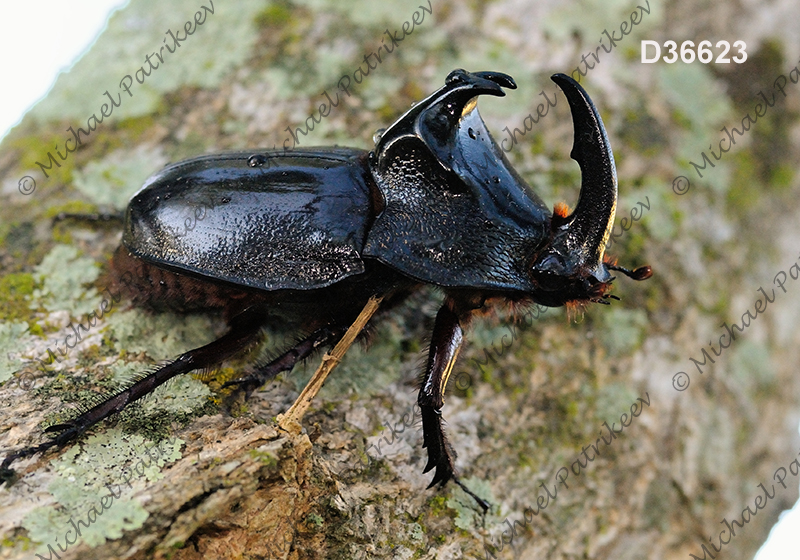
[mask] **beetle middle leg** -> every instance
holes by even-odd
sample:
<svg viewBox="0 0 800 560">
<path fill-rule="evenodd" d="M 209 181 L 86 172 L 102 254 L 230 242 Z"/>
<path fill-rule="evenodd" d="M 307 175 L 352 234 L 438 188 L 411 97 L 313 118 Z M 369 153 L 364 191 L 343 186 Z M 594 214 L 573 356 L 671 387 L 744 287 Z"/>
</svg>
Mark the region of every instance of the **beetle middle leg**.
<svg viewBox="0 0 800 560">
<path fill-rule="evenodd" d="M 428 462 L 423 472 L 436 468 L 435 475 L 428 488 L 438 484 L 444 485 L 450 478 L 457 484 L 479 504 L 485 513 L 490 505 L 467 488 L 456 476 L 454 465 L 455 454 L 448 442 L 442 425 L 441 409 L 444 403 L 444 391 L 449 377 L 455 364 L 463 339 L 463 331 L 460 318 L 453 300 L 448 298 L 437 314 L 425 372 L 418 397 L 423 426 L 423 446 L 428 450 Z"/>
<path fill-rule="evenodd" d="M 222 387 L 237 386 L 237 392 L 243 391 L 247 400 L 254 391 L 275 377 L 282 372 L 292 370 L 297 363 L 305 359 L 315 350 L 321 346 L 328 346 L 343 334 L 344 330 L 339 328 L 326 326 L 318 329 L 276 358 L 265 364 L 258 367 L 249 375 L 226 382 Z"/>
</svg>

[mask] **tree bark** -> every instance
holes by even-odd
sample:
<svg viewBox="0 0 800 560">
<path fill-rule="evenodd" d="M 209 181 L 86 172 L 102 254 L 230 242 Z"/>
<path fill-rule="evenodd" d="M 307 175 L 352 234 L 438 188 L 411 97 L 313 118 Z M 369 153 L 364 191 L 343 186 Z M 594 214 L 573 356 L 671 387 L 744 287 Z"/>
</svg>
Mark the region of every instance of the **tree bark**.
<svg viewBox="0 0 800 560">
<path fill-rule="evenodd" d="M 143 57 L 161 44 L 161 28 L 179 29 L 201 4 L 185 1 L 163 13 L 153 0 L 131 0 L 92 49 L 0 144 L 0 417 L 0 446 L 4 451 L 44 441 L 41 423 L 110 389 L 115 382 L 223 335 L 226 327 L 218 315 L 141 312 L 120 300 L 70 348 L 64 341 L 106 298 L 104 272 L 120 238 L 119 225 L 50 220 L 58 213 L 116 210 L 163 163 L 206 152 L 270 145 L 298 136 L 300 146 L 346 144 L 370 148 L 372 134 L 440 85 L 453 67 L 509 72 L 521 89 L 479 106 L 498 143 L 518 128 L 508 158 L 548 204 L 578 198 L 578 168 L 569 160 L 573 126 L 561 93 L 551 115 L 536 116 L 539 94 L 557 95 L 546 76 L 578 67 L 585 52 L 600 60 L 581 80 L 605 119 L 620 178 L 617 230 L 610 251 L 625 266 L 653 265 L 655 277 L 644 284 L 617 278 L 614 291 L 623 301 L 567 313 L 497 310 L 475 321 L 449 384 L 443 414 L 463 482 L 494 505 L 486 516 L 455 484 L 428 490 L 415 386 L 441 294 L 428 289 L 380 317 L 368 348 L 352 348 L 295 433 L 280 431 L 273 418 L 288 409 L 319 359 L 257 392 L 248 403 L 230 403 L 221 386 L 257 358 L 253 352 L 197 380 L 177 380 L 133 412 L 95 428 L 65 450 L 18 461 L 15 484 L 0 489 L 1 558 L 30 558 L 52 546 L 59 558 L 485 558 L 669 560 L 702 557 L 751 558 L 783 511 L 798 498 L 798 477 L 790 472 L 798 451 L 800 284 L 792 277 L 800 236 L 796 145 L 800 89 L 790 83 L 739 142 L 699 175 L 691 165 L 710 142 L 716 152 L 722 126 L 738 127 L 779 75 L 789 76 L 800 40 L 797 29 L 754 29 L 747 23 L 757 16 L 796 21 L 798 6 L 714 7 L 687 1 L 608 8 L 599 2 L 558 8 L 522 0 L 471 5 L 433 0 L 430 15 L 389 52 L 390 38 L 421 7 L 391 2 L 380 8 L 219 2 L 189 37 L 128 97 L 115 81 L 141 67 Z M 662 38 L 746 39 L 748 62 L 738 65 L 640 64 L 639 41 Z M 101 107 L 104 88 L 122 105 L 46 178 L 37 162 Z M 610 53 L 595 47 L 632 15 L 641 18 Z M 133 20 L 156 34 L 124 56 Z M 282 348 L 294 334 L 272 330 L 267 336 L 270 348 Z M 726 519 L 742 525 L 717 554 Z M 325 118 L 317 110 L 325 92 L 340 103 Z M 360 67 L 362 76 L 344 93 L 336 81 Z M 71 546 L 69 533 L 79 518 L 92 527 Z M 36 179 L 36 191 L 24 196 L 17 185 L 23 175 Z M 47 361 L 49 348 L 57 359 L 43 373 L 36 360 Z M 743 327 L 730 341 L 723 323 Z M 364 56 L 376 51 L 383 38 L 382 62 Z M 98 503 L 119 491 L 107 510 Z M 785 271 L 784 292 L 773 279 Z M 784 468 L 786 489 L 774 476 Z M 682 175 L 690 188 L 674 187 Z"/>
</svg>

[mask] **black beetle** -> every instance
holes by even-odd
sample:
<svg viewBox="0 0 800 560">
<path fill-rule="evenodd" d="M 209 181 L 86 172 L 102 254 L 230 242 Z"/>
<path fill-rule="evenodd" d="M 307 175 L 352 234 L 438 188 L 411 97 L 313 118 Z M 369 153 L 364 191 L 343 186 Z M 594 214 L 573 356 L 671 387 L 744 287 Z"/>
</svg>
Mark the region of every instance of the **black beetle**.
<svg viewBox="0 0 800 560">
<path fill-rule="evenodd" d="M 445 86 L 414 106 L 381 134 L 372 152 L 347 148 L 312 148 L 290 152 L 244 152 L 203 156 L 170 165 L 152 177 L 130 202 L 125 218 L 123 242 L 112 263 L 112 271 L 136 301 L 182 308 L 223 308 L 231 330 L 217 341 L 188 352 L 49 431 L 59 433 L 53 440 L 10 454 L 1 464 L 5 470 L 13 460 L 63 444 L 178 374 L 212 367 L 257 341 L 261 328 L 270 317 L 295 318 L 309 334 L 271 362 L 257 366 L 251 375 L 232 381 L 248 394 L 279 373 L 288 370 L 318 347 L 337 341 L 372 295 L 382 296 L 385 309 L 398 302 L 424 283 L 440 287 L 446 296 L 437 316 L 418 399 L 429 460 L 424 472 L 436 469 L 431 485 L 455 479 L 453 456 L 440 422 L 444 390 L 473 312 L 493 302 L 537 303 L 550 306 L 589 302 L 606 303 L 614 269 L 640 281 L 652 275 L 647 265 L 631 272 L 603 258 L 615 215 L 617 184 L 613 155 L 599 114 L 583 88 L 565 74 L 552 76 L 567 97 L 575 122 L 573 156 L 583 172 L 579 202 L 571 214 L 560 204 L 553 214 L 513 169 L 488 132 L 475 106 L 478 95 L 505 96 L 503 88 L 517 88 L 512 78 L 502 73 L 454 71 L 447 77 Z M 203 205 L 203 217 L 188 227 L 186 211 Z"/>
</svg>

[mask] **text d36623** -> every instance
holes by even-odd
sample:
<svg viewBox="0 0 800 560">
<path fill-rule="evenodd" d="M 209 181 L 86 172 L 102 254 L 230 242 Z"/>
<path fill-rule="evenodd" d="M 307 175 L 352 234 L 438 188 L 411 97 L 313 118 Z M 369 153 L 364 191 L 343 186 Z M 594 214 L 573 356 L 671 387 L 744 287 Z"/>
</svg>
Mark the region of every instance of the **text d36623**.
<svg viewBox="0 0 800 560">
<path fill-rule="evenodd" d="M 718 49 L 716 58 L 713 57 L 715 53 L 711 50 L 712 42 L 707 40 L 700 41 L 695 52 L 695 43 L 689 40 L 681 42 L 679 54 L 677 42 L 671 40 L 665 41 L 663 45 L 666 51 L 665 55 L 661 58 L 661 46 L 657 41 L 649 40 L 641 40 L 641 63 L 654 63 L 661 59 L 669 65 L 680 60 L 686 63 L 692 63 L 695 59 L 704 64 L 712 62 L 719 64 L 733 62 L 741 64 L 747 60 L 746 43 L 740 39 L 733 43 L 733 48 L 738 50 L 736 56 L 729 57 L 731 46 L 727 40 L 719 40 L 714 47 Z M 655 53 L 653 57 L 648 57 L 649 53 L 653 51 L 653 47 Z"/>
</svg>

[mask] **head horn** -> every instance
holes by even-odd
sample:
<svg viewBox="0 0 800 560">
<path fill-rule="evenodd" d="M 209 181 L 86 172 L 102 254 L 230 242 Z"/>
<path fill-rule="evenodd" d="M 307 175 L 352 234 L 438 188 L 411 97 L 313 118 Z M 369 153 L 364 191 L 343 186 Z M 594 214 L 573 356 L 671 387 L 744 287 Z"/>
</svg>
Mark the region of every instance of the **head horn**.
<svg viewBox="0 0 800 560">
<path fill-rule="evenodd" d="M 564 220 L 564 225 L 567 229 L 567 244 L 582 253 L 584 265 L 600 270 L 606 246 L 614 221 L 617 199 L 617 178 L 613 155 L 604 126 L 596 108 L 586 92 L 575 80 L 564 74 L 555 74 L 550 78 L 563 90 L 571 109 L 574 126 L 574 141 L 571 156 L 580 165 L 582 180 L 578 203 L 573 213 Z"/>
</svg>

